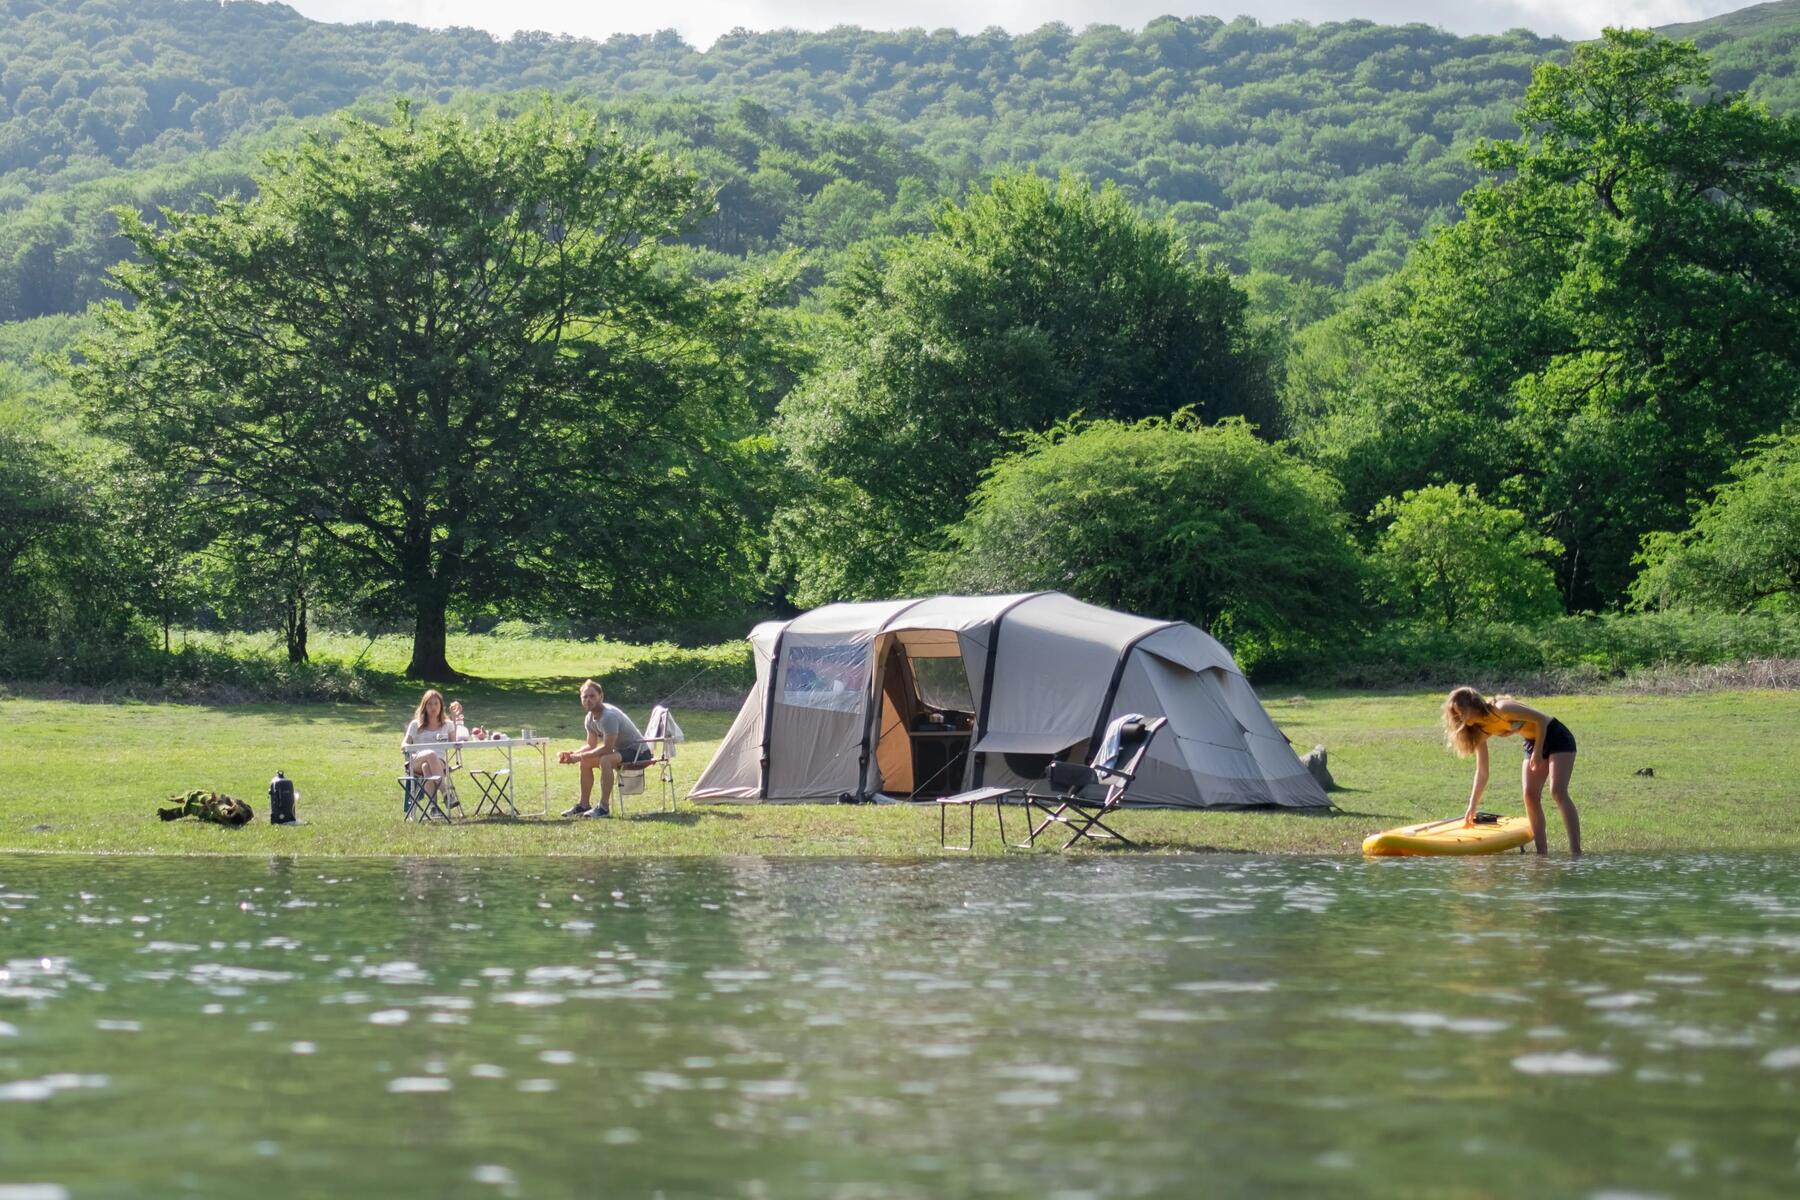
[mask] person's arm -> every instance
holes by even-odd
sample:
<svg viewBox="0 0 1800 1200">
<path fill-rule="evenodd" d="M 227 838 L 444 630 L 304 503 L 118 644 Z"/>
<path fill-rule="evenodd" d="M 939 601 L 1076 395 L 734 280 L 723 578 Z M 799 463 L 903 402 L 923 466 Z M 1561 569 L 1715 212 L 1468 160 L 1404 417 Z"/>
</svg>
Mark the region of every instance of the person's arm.
<svg viewBox="0 0 1800 1200">
<path fill-rule="evenodd" d="M 614 735 L 609 733 L 602 737 L 589 729 L 585 746 L 571 754 L 572 761 L 595 760 L 610 751 L 616 739 Z"/>
<path fill-rule="evenodd" d="M 1484 792 L 1489 776 L 1489 758 L 1486 741 L 1484 738 L 1477 746 L 1475 753 L 1476 765 L 1474 780 L 1470 797 L 1465 815 L 1465 825 L 1473 825 L 1479 809 L 1479 802 Z"/>
<path fill-rule="evenodd" d="M 1549 715 L 1514 700 L 1505 700 L 1496 704 L 1496 710 L 1510 718 L 1527 720 L 1535 723 L 1537 735 L 1534 739 L 1531 761 L 1535 764 L 1540 764 L 1544 761 L 1545 747 L 1547 741 L 1548 727 L 1552 719 Z"/>
<path fill-rule="evenodd" d="M 403 751 L 410 745 L 415 729 L 415 722 L 409 722 L 402 735 L 400 745 Z"/>
</svg>

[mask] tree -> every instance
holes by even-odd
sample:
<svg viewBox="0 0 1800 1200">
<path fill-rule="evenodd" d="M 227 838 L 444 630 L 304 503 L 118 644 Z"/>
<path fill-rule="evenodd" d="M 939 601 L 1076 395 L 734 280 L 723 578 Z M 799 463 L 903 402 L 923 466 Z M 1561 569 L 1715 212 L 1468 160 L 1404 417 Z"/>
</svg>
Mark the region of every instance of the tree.
<svg viewBox="0 0 1800 1200">
<path fill-rule="evenodd" d="M 1710 500 L 1698 509 L 1689 528 L 1681 533 L 1657 532 L 1646 537 L 1641 557 L 1644 568 L 1632 585 L 1632 600 L 1640 608 L 1711 608 L 1742 612 L 1762 606 L 1800 606 L 1800 433 L 1789 433 L 1759 442 L 1756 452 L 1731 469 L 1729 481 L 1716 488 Z"/>
<path fill-rule="evenodd" d="M 1557 541 L 1531 533 L 1521 512 L 1484 502 L 1475 487 L 1447 484 L 1406 492 L 1402 497 L 1385 499 L 1372 514 L 1372 520 L 1389 522 L 1377 541 L 1374 557 L 1384 598 L 1405 615 L 1435 614 L 1446 629 L 1466 620 L 1493 621 L 1527 620 L 1555 615 L 1560 607 L 1555 578 L 1547 562 L 1563 549 Z"/>
<path fill-rule="evenodd" d="M 995 464 L 976 493 L 967 516 L 949 532 L 950 549 L 932 559 L 922 583 L 985 593 L 1061 589 L 1096 604 L 1193 621 L 1244 648 L 1333 640 L 1359 624 L 1360 567 L 1330 476 L 1255 436 L 1241 419 L 1208 426 L 1189 411 L 1171 418 L 1069 425 L 1025 439 L 1023 448 Z"/>
<path fill-rule="evenodd" d="M 1074 413 L 1134 420 L 1193 407 L 1207 417 L 1249 415 L 1266 422 L 1275 416 L 1267 366 L 1247 323 L 1247 298 L 1224 273 L 1194 266 L 1175 231 L 1137 216 L 1115 189 L 1094 190 L 1078 180 L 1012 175 L 937 214 L 934 231 L 861 263 L 842 283 L 841 326 L 809 379 L 781 404 L 776 436 L 826 501 L 806 504 L 813 519 L 792 522 L 801 537 L 777 546 L 794 570 L 800 602 L 884 592 L 895 586 L 908 558 L 940 528 L 959 519 L 981 472 L 1017 432 L 1042 431 Z M 862 547 L 862 570 L 849 580 L 830 560 L 829 547 Z"/>
<path fill-rule="evenodd" d="M 632 616 L 712 606 L 750 575 L 733 468 L 744 429 L 726 358 L 740 309 L 668 266 L 670 240 L 704 211 L 694 177 L 572 110 L 545 103 L 511 121 L 421 117 L 401 103 L 390 127 L 355 118 L 270 162 L 255 200 L 217 200 L 211 212 L 163 212 L 164 228 L 121 210 L 121 225 L 143 259 L 116 272 L 131 304 L 110 303 L 72 376 L 98 427 L 190 483 L 199 504 L 316 534 L 341 564 L 336 586 L 374 615 L 409 615 L 415 632 L 409 675 L 446 678 L 447 608 L 455 602 Z"/>
<path fill-rule="evenodd" d="M 1468 218 L 1418 247 L 1402 276 L 1372 290 L 1330 323 L 1368 349 L 1362 366 L 1335 363 L 1337 339 L 1304 337 L 1295 384 L 1337 381 L 1341 387 L 1326 396 L 1289 395 L 1293 408 L 1322 413 L 1302 439 L 1346 481 L 1352 505 L 1364 511 L 1400 487 L 1458 481 L 1517 499 L 1531 522 L 1564 543 L 1557 574 L 1570 607 L 1612 604 L 1623 596 L 1643 534 L 1675 527 L 1745 445 L 1795 415 L 1800 379 L 1800 124 L 1731 95 L 1693 95 L 1708 82 L 1705 60 L 1693 46 L 1644 33 L 1609 30 L 1601 41 L 1577 47 L 1568 65 L 1540 65 L 1519 113 L 1520 139 L 1478 147 L 1474 159 L 1495 176 L 1463 197 Z"/>
</svg>

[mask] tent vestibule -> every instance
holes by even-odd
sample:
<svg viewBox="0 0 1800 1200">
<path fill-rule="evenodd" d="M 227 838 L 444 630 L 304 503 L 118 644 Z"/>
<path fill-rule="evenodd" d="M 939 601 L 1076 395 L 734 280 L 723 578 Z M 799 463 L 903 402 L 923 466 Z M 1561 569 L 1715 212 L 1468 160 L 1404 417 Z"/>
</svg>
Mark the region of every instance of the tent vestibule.
<svg viewBox="0 0 1800 1200">
<path fill-rule="evenodd" d="M 1264 806 L 1325 807 L 1330 802 L 1275 726 L 1223 645 L 1189 623 L 1159 621 L 1118 613 L 1052 592 L 982 597 L 946 596 L 825 606 L 784 622 L 762 623 L 751 634 L 757 682 L 690 796 L 694 800 L 788 802 L 928 798 L 982 785 L 1023 786 L 1037 780 L 1050 758 L 1083 759 L 1110 719 L 1128 711 L 1169 718 L 1130 793 L 1132 804 L 1203 808 Z"/>
</svg>

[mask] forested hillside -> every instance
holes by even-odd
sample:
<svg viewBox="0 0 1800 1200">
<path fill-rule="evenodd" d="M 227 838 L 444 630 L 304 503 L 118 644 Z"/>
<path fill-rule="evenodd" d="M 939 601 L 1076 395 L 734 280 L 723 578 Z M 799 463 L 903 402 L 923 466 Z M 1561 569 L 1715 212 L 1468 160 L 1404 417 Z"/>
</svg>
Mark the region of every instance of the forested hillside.
<svg viewBox="0 0 1800 1200">
<path fill-rule="evenodd" d="M 1159 19 L 1140 31 L 733 33 L 703 54 L 671 35 L 606 41 L 312 23 L 277 5 L 91 1 L 6 6 L 0 51 L 0 673 L 101 678 L 169 667 L 171 630 L 190 621 L 281 631 L 300 662 L 309 621 L 415 630 L 413 673 L 441 677 L 448 629 L 504 619 L 561 621 L 592 631 L 739 621 L 756 609 L 951 588 L 1072 590 L 1093 601 L 1202 622 L 1250 664 L 1319 661 L 1359 644 L 1391 658 L 1514 662 L 1556 616 L 1644 608 L 1792 612 L 1800 599 L 1800 528 L 1791 517 L 1800 409 L 1800 117 L 1792 115 L 1800 4 L 1764 6 L 1685 31 L 1712 48 L 1631 30 L 1572 47 L 1526 34 L 1460 39 L 1430 28 Z M 1663 624 L 1633 659 L 1683 656 Z"/>
<path fill-rule="evenodd" d="M 1322 284 L 1356 286 L 1392 272 L 1419 231 L 1446 220 L 1475 176 L 1463 153 L 1478 137 L 1504 137 L 1534 66 L 1567 46 L 1526 32 L 1463 39 L 1426 26 L 1386 27 L 1363 22 L 1269 26 L 1207 17 L 1158 19 L 1142 30 L 1048 25 L 1026 34 L 905 31 L 735 32 L 703 52 L 670 33 L 594 41 L 527 33 L 502 41 L 468 28 L 436 31 L 389 23 L 345 27 L 310 21 L 281 4 L 179 0 L 5 0 L 0 26 L 0 214 L 32 209 L 0 232 L 14 279 L 0 285 L 0 318 L 63 310 L 91 299 L 96 213 L 106 202 L 178 200 L 245 180 L 254 155 L 203 156 L 239 137 L 338 110 L 362 98 L 448 101 L 455 93 L 547 88 L 607 103 L 683 96 L 710 105 L 684 121 L 652 115 L 671 140 L 706 147 L 715 122 L 739 117 L 753 138 L 770 117 L 882 126 L 882 136 L 920 156 L 907 171 L 933 192 L 952 192 L 1004 165 L 1038 164 L 1118 183 L 1144 212 L 1169 215 L 1220 263 Z M 701 156 L 700 170 L 722 193 L 722 233 L 739 205 L 784 206 L 777 228 L 834 177 L 834 146 L 785 146 L 777 143 Z M 1786 107 L 1797 103 L 1795 22 L 1778 11 L 1747 24 L 1706 26 L 1724 82 Z M 65 200 L 31 202 L 44 193 L 74 192 Z M 807 230 L 790 224 L 793 240 L 808 245 Z M 719 248 L 742 253 L 727 232 Z"/>
</svg>

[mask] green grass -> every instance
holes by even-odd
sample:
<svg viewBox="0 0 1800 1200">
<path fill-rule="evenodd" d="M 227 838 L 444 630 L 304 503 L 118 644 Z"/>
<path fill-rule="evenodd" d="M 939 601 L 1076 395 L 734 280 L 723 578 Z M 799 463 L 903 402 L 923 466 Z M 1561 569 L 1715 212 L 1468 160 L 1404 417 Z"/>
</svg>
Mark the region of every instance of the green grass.
<svg viewBox="0 0 1800 1200">
<path fill-rule="evenodd" d="M 0 851 L 270 855 L 936 855 L 936 806 L 691 805 L 682 799 L 675 814 L 653 814 L 651 796 L 627 798 L 629 818 L 604 822 L 529 819 L 424 827 L 401 823 L 395 783 L 398 738 L 418 691 L 395 682 L 373 704 L 207 705 L 61 700 L 42 690 L 0 699 Z M 1625 694 L 1531 697 L 1573 727 L 1582 745 L 1573 788 L 1590 850 L 1794 849 L 1800 836 L 1791 816 L 1800 788 L 1786 736 L 1800 725 L 1800 691 L 1738 691 L 1675 697 Z M 1121 817 L 1120 829 L 1154 850 L 1354 854 L 1366 833 L 1456 813 L 1466 797 L 1471 767 L 1446 753 L 1436 727 L 1437 693 L 1291 695 L 1291 689 L 1270 687 L 1264 697 L 1274 718 L 1302 750 L 1322 741 L 1329 749 L 1343 814 L 1132 812 Z M 646 648 L 597 643 L 453 638 L 451 662 L 481 678 L 451 689 L 477 722 L 538 729 L 572 747 L 580 730 L 573 685 L 588 674 L 642 684 Z M 241 831 L 155 819 L 154 808 L 167 794 L 192 787 L 217 788 L 249 799 L 258 821 Z M 677 696 L 676 710 L 689 736 L 676 764 L 683 798 L 731 720 L 731 712 L 687 709 Z M 266 825 L 265 783 L 281 767 L 300 786 L 302 826 L 280 829 Z M 1515 748 L 1501 744 L 1486 808 L 1520 812 Z M 404 639 L 378 639 L 368 658 L 380 672 L 398 671 L 406 657 Z M 574 798 L 575 774 L 551 764 L 549 808 L 554 815 Z M 522 801 L 535 811 L 540 777 L 535 755 L 519 758 Z M 321 656 L 354 658 L 367 641 L 324 637 L 315 644 Z M 666 691 L 614 687 L 637 717 Z M 1000 853 L 991 809 L 977 818 L 978 851 Z M 1564 844 L 1552 815 L 1552 848 Z"/>
</svg>

